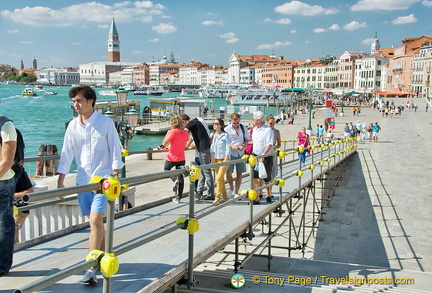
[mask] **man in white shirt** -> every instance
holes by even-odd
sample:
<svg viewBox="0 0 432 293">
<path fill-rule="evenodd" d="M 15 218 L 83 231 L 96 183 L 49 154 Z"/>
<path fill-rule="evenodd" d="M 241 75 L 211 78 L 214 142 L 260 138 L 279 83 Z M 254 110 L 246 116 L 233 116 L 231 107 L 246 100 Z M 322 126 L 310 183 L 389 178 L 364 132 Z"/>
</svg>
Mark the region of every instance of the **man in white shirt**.
<svg viewBox="0 0 432 293">
<path fill-rule="evenodd" d="M 17 136 L 15 128 L 12 122 L 7 118 L 1 115 L 0 118 L 4 123 L 0 129 L 0 212 L 0 276 L 8 273 L 12 265 L 13 257 L 14 243 L 15 225 L 13 215 L 13 208 L 15 184 L 14 172 L 11 168 L 14 162 L 16 147 Z"/>
<path fill-rule="evenodd" d="M 231 140 L 230 144 L 231 150 L 231 160 L 236 160 L 240 159 L 245 153 L 245 147 L 247 143 L 251 140 L 248 130 L 246 126 L 240 123 L 240 115 L 237 113 L 232 113 L 230 116 L 230 124 L 225 127 L 225 131 L 229 136 Z M 246 167 L 245 163 L 238 163 L 230 165 L 227 171 L 226 176 L 229 186 L 228 197 L 232 197 L 233 194 L 238 195 L 242 180 L 242 173 L 246 172 Z M 234 170 L 234 165 L 236 169 L 236 178 L 235 191 L 234 188 L 233 179 L 232 174 Z"/>
<path fill-rule="evenodd" d="M 72 100 L 74 108 L 78 114 L 78 117 L 70 121 L 66 131 L 58 169 L 59 176 L 58 181 L 58 188 L 63 188 L 65 176 L 69 173 L 69 169 L 74 158 L 77 165 L 76 181 L 77 185 L 88 184 L 90 179 L 95 176 L 106 177 L 111 174 L 118 175 L 121 169 L 124 165 L 121 158 L 121 152 L 122 148 L 117 131 L 112 120 L 94 110 L 94 106 L 96 101 L 96 94 L 93 89 L 87 86 L 80 86 L 70 89 L 69 96 Z M 82 216 L 89 216 L 90 227 L 89 250 L 105 250 L 105 232 L 103 221 L 107 200 L 103 194 L 97 194 L 90 191 L 77 194 Z M 97 284 L 96 271 L 91 267 L 84 276 L 83 282 L 91 284 Z"/>
<path fill-rule="evenodd" d="M 253 153 L 258 156 L 268 154 L 273 150 L 274 138 L 274 133 L 270 127 L 265 124 L 265 117 L 264 112 L 258 111 L 253 114 L 253 123 L 255 126 L 252 133 L 253 149 Z M 269 156 L 270 157 L 261 158 L 258 160 L 263 162 L 267 173 L 267 177 L 262 180 L 259 178 L 258 171 L 254 171 L 253 177 L 254 185 L 255 189 L 263 185 L 263 180 L 266 185 L 271 182 L 271 172 L 273 164 L 273 157 Z M 267 203 L 272 201 L 270 194 L 267 194 L 266 199 Z M 259 197 L 253 201 L 253 204 L 260 204 Z M 261 192 L 261 191 L 257 193 L 257 197 Z"/>
</svg>

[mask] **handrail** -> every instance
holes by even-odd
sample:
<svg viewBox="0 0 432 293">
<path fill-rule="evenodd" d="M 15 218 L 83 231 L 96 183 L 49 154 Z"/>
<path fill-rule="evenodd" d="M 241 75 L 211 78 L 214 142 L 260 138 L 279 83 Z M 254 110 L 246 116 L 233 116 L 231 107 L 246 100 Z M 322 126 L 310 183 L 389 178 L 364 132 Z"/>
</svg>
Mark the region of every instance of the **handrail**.
<svg viewBox="0 0 432 293">
<path fill-rule="evenodd" d="M 313 168 L 308 168 L 312 171 L 311 178 L 308 182 L 320 177 L 323 173 L 322 164 L 324 152 L 328 151 L 327 164 L 327 172 L 330 168 L 330 164 L 331 158 L 334 158 L 334 165 L 340 164 L 341 160 L 347 158 L 346 152 L 354 152 L 356 146 L 352 139 L 344 139 L 337 143 L 340 145 L 337 149 L 333 144 L 324 144 L 320 145 L 321 151 L 317 152 L 313 146 L 306 147 L 311 150 L 312 164 L 309 166 L 321 165 L 321 173 L 313 177 Z M 107 247 L 105 254 L 109 253 L 114 253 L 118 255 L 125 253 L 133 249 L 181 228 L 175 223 L 169 224 L 145 237 L 118 246 L 114 252 L 112 250 L 113 225 L 110 223 L 106 230 L 107 235 L 106 240 L 112 242 Z M 54 274 L 45 277 L 14 291 L 16 292 L 32 292 L 43 288 L 73 274 L 96 265 L 101 261 L 92 260 L 76 264 L 68 268 Z M 53 190 L 32 193 L 31 203 L 44 200 L 91 190 L 100 190 L 101 184 L 96 183 L 78 186 Z M 190 165 L 185 168 L 163 172 L 124 178 L 117 180 L 122 184 L 136 185 L 180 175 L 188 175 L 190 170 Z M 282 167 L 283 162 L 279 152 L 275 152 L 260 156 L 256 156 L 257 159 L 267 157 L 280 156 L 280 175 L 279 180 L 285 180 L 297 176 L 299 177 L 299 185 L 298 189 L 285 196 L 282 195 L 282 188 L 280 185 L 280 193 L 279 208 L 284 201 L 290 200 L 302 189 L 302 185 L 300 172 L 309 169 L 306 167 L 302 168 L 299 159 L 299 169 L 293 173 L 283 176 Z M 194 184 L 191 179 L 189 195 L 189 221 L 193 219 L 198 220 L 224 207 L 241 199 L 242 197 L 232 199 L 219 206 L 207 211 L 195 214 Z M 189 232 L 188 277 L 187 283 L 189 288 L 194 285 L 193 276 L 193 236 L 194 232 Z M 198 166 L 199 170 L 204 170 L 234 164 L 240 162 L 248 162 L 248 158 Z M 278 184 L 278 181 L 274 181 L 266 185 L 254 189 L 252 183 L 253 173 L 253 167 L 251 163 L 250 173 L 251 179 L 251 190 L 258 191 Z M 254 237 L 252 230 L 252 226 L 254 222 L 254 216 L 253 211 L 254 205 L 250 203 L 249 233 L 248 238 Z M 110 292 L 110 277 L 104 277 L 104 292 Z M 114 209 L 112 207 L 113 203 L 110 201 L 110 207 L 107 211 L 107 219 L 113 220 Z M 321 161 L 313 162 L 314 153 L 321 153 Z M 299 148 L 281 150 L 287 154 L 296 153 Z M 26 210 L 33 209 L 35 205 L 31 204 L 19 209 Z M 305 233 L 303 227 L 303 241 L 302 245 L 305 245 Z M 294 210 L 290 208 L 290 216 Z M 335 162 L 337 157 L 339 157 L 339 162 Z"/>
</svg>

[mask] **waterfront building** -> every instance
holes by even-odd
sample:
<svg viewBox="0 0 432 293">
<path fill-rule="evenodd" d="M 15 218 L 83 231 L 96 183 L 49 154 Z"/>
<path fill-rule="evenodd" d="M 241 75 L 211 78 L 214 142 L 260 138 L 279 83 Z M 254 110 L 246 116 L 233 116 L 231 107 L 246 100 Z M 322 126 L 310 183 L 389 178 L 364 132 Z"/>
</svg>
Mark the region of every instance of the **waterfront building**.
<svg viewBox="0 0 432 293">
<path fill-rule="evenodd" d="M 79 64 L 80 84 L 99 86 L 106 86 L 115 82 L 110 82 L 110 73 L 122 71 L 123 69 L 139 64 L 134 62 L 94 62 L 86 64 Z"/>
<path fill-rule="evenodd" d="M 432 42 L 432 36 L 423 36 L 419 37 L 406 38 L 402 40 L 402 45 L 400 45 L 395 48 L 394 57 L 390 59 L 389 66 L 388 89 L 390 92 L 394 92 L 398 94 L 411 94 L 412 90 L 413 62 L 414 56 L 420 53 L 420 48 L 426 44 Z"/>
<path fill-rule="evenodd" d="M 266 64 L 277 63 L 281 61 L 281 60 L 273 56 L 261 55 L 250 55 L 252 56 L 244 55 L 239 55 L 234 53 L 229 57 L 228 68 L 228 82 L 236 84 L 240 83 L 240 71 L 243 67 L 250 66 L 256 64 L 262 63 Z"/>
<path fill-rule="evenodd" d="M 108 61 L 111 62 L 120 62 L 120 45 L 119 36 L 113 17 L 111 24 L 111 25 L 108 36 Z"/>
<path fill-rule="evenodd" d="M 149 64 L 149 75 L 150 79 L 149 85 L 157 85 L 161 84 L 161 74 L 172 71 L 179 72 L 179 69 L 184 66 L 183 65 L 175 63 L 165 63 L 161 64 Z"/>
<path fill-rule="evenodd" d="M 227 80 L 223 78 L 226 74 L 226 68 L 219 66 L 214 65 L 214 66 L 206 68 L 199 70 L 200 76 L 201 76 L 201 80 L 200 84 L 203 86 L 212 86 L 218 84 L 223 84 L 227 82 Z"/>
<path fill-rule="evenodd" d="M 174 84 L 179 84 L 179 73 L 178 71 L 173 69 L 174 70 L 167 71 L 160 74 L 159 84 L 161 85 Z"/>
<path fill-rule="evenodd" d="M 215 69 L 215 75 L 214 73 L 215 78 L 214 83 L 216 85 L 220 85 L 227 84 L 228 80 L 228 72 L 227 68 L 222 67 Z"/>
<path fill-rule="evenodd" d="M 239 83 L 242 84 L 250 84 L 255 83 L 255 69 L 252 67 L 254 66 L 248 66 L 241 68 L 240 71 Z"/>
<path fill-rule="evenodd" d="M 272 86 L 279 86 L 282 88 L 293 88 L 294 79 L 294 69 L 297 65 L 297 62 L 292 60 L 283 60 L 283 55 L 280 58 L 281 61 L 277 63 L 272 63 L 260 66 L 259 66 L 261 74 L 261 80 L 258 84 L 269 87 Z"/>
<path fill-rule="evenodd" d="M 207 69 L 209 68 L 208 64 L 204 64 L 199 62 L 191 62 L 190 64 L 186 64 L 179 68 L 179 74 L 180 84 L 189 85 L 200 85 L 201 83 L 201 78 L 200 74 L 201 70 Z"/>
<path fill-rule="evenodd" d="M 360 59 L 355 60 L 355 72 L 354 91 L 365 94 L 380 90 L 380 91 L 384 91 L 382 84 L 386 82 L 386 76 L 383 76 L 383 68 L 388 67 L 388 64 L 391 57 L 393 57 L 394 49 L 381 49 L 375 50 L 376 46 L 374 42 L 371 46 L 371 53 L 375 53 L 373 55 Z"/>
<path fill-rule="evenodd" d="M 38 70 L 37 79 L 37 83 L 49 85 L 71 85 L 80 83 L 80 75 L 77 68 L 67 67 L 69 68 L 63 68 L 44 68 Z"/>
<path fill-rule="evenodd" d="M 294 70 L 294 79 L 293 88 L 317 88 L 318 78 L 320 81 L 320 86 L 324 85 L 324 78 L 325 70 L 322 64 L 320 64 L 320 60 L 315 58 L 308 58 L 307 60 L 298 62 L 298 66 Z M 319 78 L 316 76 L 319 75 Z"/>
<path fill-rule="evenodd" d="M 146 85 L 150 84 L 149 83 L 149 66 L 145 63 L 143 63 L 136 66 L 135 66 L 132 72 L 132 84 L 139 86 Z"/>
<path fill-rule="evenodd" d="M 432 92 L 431 90 L 431 86 L 432 56 L 432 42 L 425 42 L 421 48 L 419 53 L 414 55 L 413 60 L 413 64 L 412 83 L 411 81 L 412 87 L 411 91 L 418 96 L 429 97 Z"/>
<path fill-rule="evenodd" d="M 350 90 L 354 87 L 355 67 L 355 60 L 365 57 L 365 53 L 358 51 L 345 51 L 340 57 L 339 69 L 338 74 L 338 87 L 345 89 Z"/>
<path fill-rule="evenodd" d="M 323 88 L 326 89 L 334 89 L 338 87 L 338 75 L 340 60 L 338 59 L 331 59 L 327 64 L 325 68 Z"/>
</svg>

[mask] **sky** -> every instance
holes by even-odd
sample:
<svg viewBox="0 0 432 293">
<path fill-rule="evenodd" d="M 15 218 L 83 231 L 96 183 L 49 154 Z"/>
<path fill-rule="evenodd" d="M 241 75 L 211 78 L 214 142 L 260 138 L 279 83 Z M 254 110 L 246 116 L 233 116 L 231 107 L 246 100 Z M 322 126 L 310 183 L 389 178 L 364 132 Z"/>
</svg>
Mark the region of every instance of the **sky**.
<svg viewBox="0 0 432 293">
<path fill-rule="evenodd" d="M 107 43 L 110 24 L 114 17 L 120 40 L 121 62 L 152 62 L 174 53 L 177 62 L 182 63 L 197 61 L 214 65 L 228 66 L 228 61 L 233 52 L 242 55 L 283 55 L 286 60 L 304 60 L 308 58 L 320 58 L 330 55 L 338 57 L 347 50 L 370 52 L 370 45 L 377 33 L 382 48 L 389 48 L 401 45 L 404 38 L 432 35 L 432 0 L 320 0 L 288 1 L 266 0 L 176 0 L 146 1 L 88 1 L 17 0 L 2 2 L 0 9 L 0 64 L 6 64 L 19 68 L 22 59 L 26 68 L 31 68 L 33 57 L 37 59 L 39 68 L 67 66 L 76 67 L 82 64 L 107 61 Z"/>
</svg>

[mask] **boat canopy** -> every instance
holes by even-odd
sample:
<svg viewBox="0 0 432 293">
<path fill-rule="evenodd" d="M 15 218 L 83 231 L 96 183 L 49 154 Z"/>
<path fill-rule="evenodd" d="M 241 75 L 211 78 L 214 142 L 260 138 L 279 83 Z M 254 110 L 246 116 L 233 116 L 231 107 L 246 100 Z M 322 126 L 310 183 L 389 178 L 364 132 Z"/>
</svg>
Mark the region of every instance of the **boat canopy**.
<svg viewBox="0 0 432 293">
<path fill-rule="evenodd" d="M 308 89 L 298 88 L 288 88 L 286 89 L 282 89 L 282 92 L 302 92 L 307 90 Z"/>
</svg>

